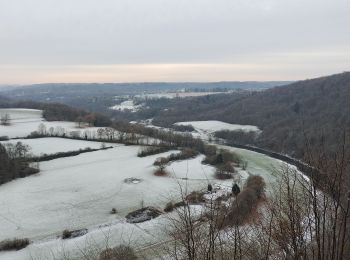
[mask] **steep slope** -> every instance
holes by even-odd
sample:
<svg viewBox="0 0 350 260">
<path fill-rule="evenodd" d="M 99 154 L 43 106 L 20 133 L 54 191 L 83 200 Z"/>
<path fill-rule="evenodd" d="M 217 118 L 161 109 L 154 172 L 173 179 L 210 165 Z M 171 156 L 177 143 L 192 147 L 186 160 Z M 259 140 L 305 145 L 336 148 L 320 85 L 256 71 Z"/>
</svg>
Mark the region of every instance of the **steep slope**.
<svg viewBox="0 0 350 260">
<path fill-rule="evenodd" d="M 165 121 L 168 125 L 175 122 L 179 119 L 184 122 L 184 116 L 190 120 L 220 120 L 225 122 L 237 124 L 254 125 L 258 126 L 263 132 L 254 144 L 277 151 L 286 153 L 298 157 L 302 157 L 303 143 L 304 143 L 303 136 L 304 131 L 309 138 L 315 138 L 322 135 L 325 136 L 329 144 L 333 144 L 342 130 L 350 124 L 350 72 L 345 72 L 340 74 L 314 79 L 297 82 L 286 86 L 278 87 L 259 92 L 253 92 L 249 95 L 243 95 L 238 98 L 236 95 L 228 96 L 216 97 L 215 102 L 209 102 L 207 106 L 201 103 L 200 109 L 191 109 L 196 102 L 192 101 L 182 105 L 178 108 L 172 108 L 168 112 L 164 112 L 155 118 L 154 122 L 161 124 Z"/>
</svg>

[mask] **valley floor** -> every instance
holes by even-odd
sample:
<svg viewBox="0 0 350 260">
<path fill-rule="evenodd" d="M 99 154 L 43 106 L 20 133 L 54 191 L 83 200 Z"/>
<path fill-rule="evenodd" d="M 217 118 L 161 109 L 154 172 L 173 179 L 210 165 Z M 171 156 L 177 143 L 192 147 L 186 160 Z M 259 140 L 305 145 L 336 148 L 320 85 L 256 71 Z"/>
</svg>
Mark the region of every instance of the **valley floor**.
<svg viewBox="0 0 350 260">
<path fill-rule="evenodd" d="M 40 163 L 41 172 L 37 175 L 15 180 L 0 187 L 0 240 L 15 237 L 27 237 L 35 242 L 25 249 L 17 252 L 0 253 L 0 259 L 29 259 L 30 255 L 46 254 L 50 251 L 60 251 L 63 247 L 71 253 L 77 252 L 82 247 L 91 240 L 101 246 L 104 242 L 106 232 L 110 235 L 111 244 L 117 244 L 126 239 L 132 241 L 135 246 L 141 247 L 162 241 L 160 223 L 166 220 L 166 215 L 142 224 L 127 224 L 124 217 L 127 213 L 143 206 L 155 206 L 161 209 L 171 200 L 176 201 L 180 200 L 180 187 L 187 186 L 188 191 L 206 189 L 208 182 L 215 183 L 230 187 L 233 181 L 220 181 L 213 179 L 214 167 L 202 165 L 203 155 L 190 160 L 174 162 L 166 169 L 172 174 L 168 177 L 153 176 L 153 162 L 157 157 L 169 155 L 171 152 L 140 158 L 136 156 L 140 146 L 128 146 L 120 145 L 112 149 L 84 154 L 78 156 L 58 159 Z M 262 175 L 267 180 L 269 185 L 274 182 L 273 169 L 281 166 L 282 162 L 257 153 L 244 150 L 226 147 L 235 151 L 248 161 L 247 172 L 240 172 L 243 177 L 249 173 Z M 60 235 L 64 229 L 78 229 L 87 227 L 90 232 L 85 236 L 67 241 L 55 238 Z M 124 183 L 125 179 L 132 177 L 141 179 L 141 183 Z M 111 208 L 116 208 L 118 212 L 115 216 L 110 214 Z"/>
<path fill-rule="evenodd" d="M 186 189 L 187 193 L 196 190 L 206 190 L 208 183 L 228 189 L 232 186 L 232 180 L 216 180 L 214 176 L 215 168 L 201 163 L 205 156 L 200 155 L 193 159 L 172 162 L 166 169 L 170 175 L 165 177 L 155 176 L 153 162 L 159 157 L 180 151 L 171 151 L 141 158 L 136 156 L 142 146 L 129 146 L 107 143 L 106 146 L 113 146 L 112 149 L 96 151 L 75 156 L 57 159 L 40 163 L 40 173 L 21 179 L 17 179 L 0 186 L 0 240 L 15 238 L 28 238 L 33 242 L 26 248 L 20 251 L 0 252 L 0 260 L 5 259 L 53 259 L 63 253 L 75 256 L 87 247 L 105 248 L 107 240 L 110 246 L 131 243 L 137 250 L 168 241 L 166 230 L 169 213 L 147 222 L 136 224 L 127 223 L 125 217 L 130 212 L 145 206 L 153 206 L 162 210 L 169 201 L 177 202 L 181 200 L 181 189 Z M 274 171 L 283 166 L 283 162 L 255 152 L 223 146 L 219 146 L 235 152 L 248 162 L 247 170 L 238 169 L 241 186 L 249 174 L 261 175 L 267 183 L 267 190 L 271 191 L 276 178 Z M 31 146 L 33 155 L 49 154 L 87 148 L 100 148 L 102 143 L 51 137 L 47 138 L 10 140 L 9 142 L 21 141 Z M 24 110 L 9 111 L 14 120 L 12 126 L 0 126 L 0 136 L 9 134 L 9 137 L 23 137 L 34 131 L 43 120 L 40 111 Z M 84 236 L 72 239 L 63 240 L 59 237 L 65 229 L 73 230 L 87 228 L 89 232 Z M 69 129 L 76 130 L 74 122 L 61 122 Z M 210 133 L 203 130 L 201 138 L 207 140 Z M 127 178 L 137 178 L 140 182 L 127 182 Z M 43 122 L 56 127 L 55 122 Z M 111 214 L 112 207 L 116 209 L 117 214 Z M 89 129 L 95 131 L 97 127 Z M 16 131 L 12 132 L 13 127 Z"/>
</svg>

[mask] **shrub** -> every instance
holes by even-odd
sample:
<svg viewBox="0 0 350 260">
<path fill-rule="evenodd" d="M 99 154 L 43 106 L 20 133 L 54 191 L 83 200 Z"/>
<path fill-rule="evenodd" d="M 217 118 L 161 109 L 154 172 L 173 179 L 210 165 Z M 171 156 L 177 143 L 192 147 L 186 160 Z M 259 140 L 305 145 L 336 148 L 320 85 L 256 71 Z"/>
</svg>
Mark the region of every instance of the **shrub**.
<svg viewBox="0 0 350 260">
<path fill-rule="evenodd" d="M 97 151 L 100 149 L 92 149 L 88 147 L 87 148 L 76 150 L 77 151 L 60 152 L 52 154 L 42 154 L 41 156 L 33 157 L 32 156 L 31 161 L 47 161 L 60 158 L 76 156 L 81 154 L 91 152 Z M 110 145 L 109 147 L 99 148 L 102 149 L 108 149 L 112 148 Z"/>
<path fill-rule="evenodd" d="M 241 159 L 236 153 L 228 151 L 229 150 L 221 150 L 219 154 L 221 154 L 223 159 L 224 164 L 225 163 L 228 162 L 232 162 L 238 164 L 238 166 L 241 162 Z"/>
<path fill-rule="evenodd" d="M 9 240 L 11 239 L 5 240 L 0 242 L 0 251 L 18 250 L 20 250 L 28 246 L 30 243 L 29 239 L 26 238 L 22 239 L 14 238 L 16 239 Z"/>
<path fill-rule="evenodd" d="M 182 207 L 186 205 L 185 201 L 179 201 L 181 202 L 174 203 L 174 208 Z"/>
<path fill-rule="evenodd" d="M 194 191 L 192 192 L 188 195 L 186 197 L 186 201 L 188 201 L 188 202 L 193 204 L 197 204 L 201 203 L 205 201 L 204 199 L 203 192 L 200 192 Z"/>
<path fill-rule="evenodd" d="M 211 156 L 216 154 L 217 150 L 217 149 L 215 145 L 204 145 L 203 150 L 203 154 L 208 155 L 206 156 Z"/>
<path fill-rule="evenodd" d="M 68 230 L 64 230 L 62 233 L 62 239 L 65 239 L 70 238 L 71 234 L 72 233 Z"/>
<path fill-rule="evenodd" d="M 266 185 L 266 184 L 264 180 L 261 176 L 256 175 L 253 175 L 249 176 L 246 182 L 246 187 L 254 190 L 257 197 L 260 198 L 261 198 L 264 193 Z"/>
<path fill-rule="evenodd" d="M 234 225 L 241 225 L 249 221 L 253 211 L 256 209 L 259 203 L 263 197 L 265 190 L 265 182 L 263 178 L 259 176 L 252 175 L 247 178 L 246 184 L 243 190 L 237 195 L 236 199 L 232 204 L 229 211 L 228 216 L 225 220 L 223 227 L 227 225 L 231 226 Z"/>
<path fill-rule="evenodd" d="M 101 252 L 99 260 L 135 260 L 138 258 L 137 257 L 134 250 L 129 246 L 121 245 L 111 249 L 109 248 Z"/>
<path fill-rule="evenodd" d="M 173 153 L 168 156 L 168 159 L 169 161 L 184 160 L 196 157 L 198 155 L 198 151 L 195 150 L 190 148 L 185 148 L 179 153 Z"/>
<path fill-rule="evenodd" d="M 62 233 L 62 239 L 66 239 L 73 238 L 77 237 L 82 236 L 88 233 L 88 230 L 86 229 L 72 230 L 72 231 L 65 229 Z"/>
<path fill-rule="evenodd" d="M 215 174 L 215 178 L 222 180 L 228 179 L 232 179 L 233 178 L 233 174 L 235 171 L 234 167 L 233 167 L 231 162 L 227 162 L 218 166 L 217 167 Z"/>
<path fill-rule="evenodd" d="M 35 168 L 30 167 L 26 167 L 28 168 L 20 169 L 18 172 L 19 177 L 23 178 L 29 176 L 40 172 L 40 170 Z"/>
<path fill-rule="evenodd" d="M 213 188 L 211 184 L 209 183 L 207 187 L 208 192 L 212 192 Z"/>
<path fill-rule="evenodd" d="M 142 148 L 141 149 L 136 156 L 141 157 L 145 157 L 147 156 L 161 153 L 166 152 L 172 149 L 171 147 L 165 146 L 147 146 Z"/>
<path fill-rule="evenodd" d="M 180 154 L 181 154 L 184 159 L 191 158 L 192 158 L 198 155 L 198 151 L 197 151 L 194 149 L 188 148 L 186 148 L 182 150 Z"/>
<path fill-rule="evenodd" d="M 174 204 L 172 202 L 168 202 L 165 207 L 164 210 L 164 212 L 170 212 L 174 210 Z"/>
<path fill-rule="evenodd" d="M 154 175 L 159 176 L 167 176 L 168 174 L 166 170 L 165 171 L 166 166 L 169 161 L 168 158 L 162 157 L 160 157 L 156 159 L 156 161 L 152 164 L 158 167 L 157 168 L 154 173 Z"/>
<path fill-rule="evenodd" d="M 239 156 L 235 153 L 222 149 L 217 153 L 213 155 L 207 155 L 203 162 L 204 163 L 216 166 L 217 165 L 223 165 L 229 163 L 233 163 L 237 165 L 241 164 L 241 160 Z"/>
<path fill-rule="evenodd" d="M 164 157 L 160 157 L 158 158 L 157 158 L 153 164 L 154 166 L 158 166 L 159 167 L 164 168 L 165 166 L 169 161 L 169 159 Z"/>
<path fill-rule="evenodd" d="M 240 193 L 240 189 L 238 185 L 235 183 L 232 187 L 232 193 L 235 197 L 236 196 Z"/>
<path fill-rule="evenodd" d="M 164 210 L 164 212 L 171 212 L 175 209 L 179 207 L 182 207 L 186 205 L 186 202 L 185 201 L 181 201 L 176 203 L 170 202 L 168 202 L 165 207 Z"/>
<path fill-rule="evenodd" d="M 46 136 L 44 134 L 40 134 L 38 131 L 35 131 L 31 132 L 28 136 L 28 138 L 41 138 Z"/>
<path fill-rule="evenodd" d="M 219 169 L 222 171 L 230 173 L 234 173 L 235 171 L 235 170 L 231 162 L 227 162 L 223 164 L 224 165 L 219 166 Z"/>
<path fill-rule="evenodd" d="M 220 169 L 217 169 L 215 173 L 215 178 L 221 180 L 232 179 L 233 177 L 232 173 L 231 172 L 227 172 Z"/>
<path fill-rule="evenodd" d="M 164 176 L 168 176 L 168 172 L 164 169 L 157 169 L 154 171 L 154 175 L 156 176 L 160 176 L 163 177 Z"/>
<path fill-rule="evenodd" d="M 245 170 L 246 170 L 248 166 L 248 162 L 246 161 L 242 161 L 242 169 Z"/>
</svg>

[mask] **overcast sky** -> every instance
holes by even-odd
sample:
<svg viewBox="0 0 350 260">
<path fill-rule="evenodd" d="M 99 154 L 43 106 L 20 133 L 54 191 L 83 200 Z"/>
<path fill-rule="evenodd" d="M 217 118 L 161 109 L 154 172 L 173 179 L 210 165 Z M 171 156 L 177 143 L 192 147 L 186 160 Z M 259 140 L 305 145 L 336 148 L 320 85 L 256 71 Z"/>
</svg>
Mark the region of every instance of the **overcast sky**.
<svg viewBox="0 0 350 260">
<path fill-rule="evenodd" d="M 342 72 L 350 70 L 350 0 L 0 0 L 0 84 L 19 84 L 49 82 L 129 82 L 152 81 L 217 81 L 240 80 L 295 80 Z"/>
</svg>

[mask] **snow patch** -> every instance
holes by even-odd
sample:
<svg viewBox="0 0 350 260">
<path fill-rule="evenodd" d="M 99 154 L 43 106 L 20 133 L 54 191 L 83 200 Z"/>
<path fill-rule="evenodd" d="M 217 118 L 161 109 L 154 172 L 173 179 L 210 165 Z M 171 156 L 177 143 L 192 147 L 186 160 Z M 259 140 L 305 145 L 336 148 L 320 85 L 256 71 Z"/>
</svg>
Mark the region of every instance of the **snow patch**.
<svg viewBox="0 0 350 260">
<path fill-rule="evenodd" d="M 142 106 L 143 105 L 138 105 L 134 104 L 133 100 L 128 100 L 123 102 L 118 105 L 117 105 L 110 107 L 110 109 L 115 110 L 121 111 L 130 110 L 132 112 L 137 112 Z"/>
<path fill-rule="evenodd" d="M 224 92 L 187 92 L 181 91 L 183 92 L 170 92 L 156 93 L 152 93 L 137 95 L 134 97 L 141 99 L 157 99 L 164 98 L 171 99 L 176 98 L 195 97 L 205 96 L 210 95 L 221 94 Z"/>
<path fill-rule="evenodd" d="M 14 144 L 18 142 L 21 142 L 26 145 L 29 145 L 30 149 L 30 153 L 35 156 L 40 156 L 44 154 L 53 154 L 61 152 L 66 152 L 89 148 L 93 149 L 97 149 L 101 148 L 102 143 L 98 142 L 79 140 L 51 137 L 44 137 L 46 138 L 26 139 L 15 139 L 7 141 L 2 141 L 0 143 L 5 144 L 10 143 Z M 111 144 L 109 143 L 105 146 L 116 146 L 119 144 Z"/>
<path fill-rule="evenodd" d="M 255 132 L 259 132 L 261 131 L 257 126 L 249 125 L 243 125 L 226 123 L 221 121 L 216 121 L 212 120 L 214 121 L 198 121 L 178 122 L 174 124 L 177 125 L 191 125 L 199 132 L 212 133 L 223 130 L 227 130 L 234 131 L 241 130 L 247 132 L 251 131 Z"/>
<path fill-rule="evenodd" d="M 45 129 L 48 134 L 51 128 L 52 131 L 61 135 L 64 133 L 68 136 L 77 136 L 84 137 L 85 133 L 89 138 L 97 136 L 97 131 L 101 127 L 93 127 L 77 128 L 77 124 L 75 122 L 61 121 L 53 121 L 47 122 L 42 116 L 42 110 L 24 109 L 0 109 L 0 115 L 5 114 L 10 114 L 10 125 L 6 126 L 0 125 L 0 136 L 6 136 L 10 138 L 19 138 L 26 137 L 33 132 L 38 130 L 40 124 L 43 124 Z"/>
</svg>

